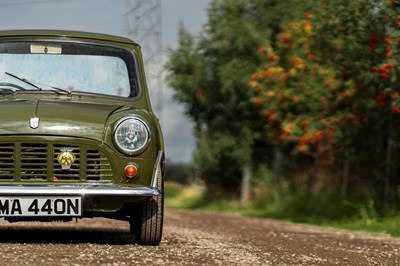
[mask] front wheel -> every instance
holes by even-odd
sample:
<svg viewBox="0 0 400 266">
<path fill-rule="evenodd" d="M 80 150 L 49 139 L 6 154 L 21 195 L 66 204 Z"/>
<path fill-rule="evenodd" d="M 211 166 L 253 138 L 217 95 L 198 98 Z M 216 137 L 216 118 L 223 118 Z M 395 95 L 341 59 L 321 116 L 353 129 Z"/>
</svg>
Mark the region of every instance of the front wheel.
<svg viewBox="0 0 400 266">
<path fill-rule="evenodd" d="M 158 174 L 158 178 L 157 187 L 160 190 L 161 194 L 153 197 L 141 204 L 132 218 L 130 226 L 131 233 L 135 235 L 135 239 L 137 244 L 144 245 L 159 245 L 162 238 L 163 221 L 164 201 L 164 184 L 161 169 Z"/>
</svg>

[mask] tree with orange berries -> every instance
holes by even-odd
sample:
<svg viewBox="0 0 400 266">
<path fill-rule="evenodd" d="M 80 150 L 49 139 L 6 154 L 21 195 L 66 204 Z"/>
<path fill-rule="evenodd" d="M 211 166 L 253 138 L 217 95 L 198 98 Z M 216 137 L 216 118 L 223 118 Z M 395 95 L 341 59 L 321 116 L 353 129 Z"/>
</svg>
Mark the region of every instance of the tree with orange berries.
<svg viewBox="0 0 400 266">
<path fill-rule="evenodd" d="M 337 166 L 350 163 L 352 173 L 379 191 L 383 184 L 384 205 L 388 204 L 391 189 L 395 163 L 393 154 L 397 153 L 394 143 L 399 143 L 396 132 L 399 128 L 397 115 L 400 111 L 399 85 L 398 74 L 399 66 L 396 59 L 399 55 L 400 39 L 398 28 L 400 24 L 398 1 L 375 1 L 363 0 L 349 1 L 341 0 L 335 1 L 321 0 L 314 1 L 302 19 L 288 25 L 278 38 L 278 44 L 275 49 L 270 45 L 263 46 L 259 49 L 264 58 L 264 62 L 252 76 L 248 86 L 254 95 L 252 101 L 265 116 L 267 127 L 265 135 L 276 146 L 289 151 L 294 156 L 305 155 L 320 163 L 322 159 L 334 162 Z M 338 170 L 338 179 L 343 178 Z M 309 166 L 315 167 L 315 162 Z"/>
</svg>

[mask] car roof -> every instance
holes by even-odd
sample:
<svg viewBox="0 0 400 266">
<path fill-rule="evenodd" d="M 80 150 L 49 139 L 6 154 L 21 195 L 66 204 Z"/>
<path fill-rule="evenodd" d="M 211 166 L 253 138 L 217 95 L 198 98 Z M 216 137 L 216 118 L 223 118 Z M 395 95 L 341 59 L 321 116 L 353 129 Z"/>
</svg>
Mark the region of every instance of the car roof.
<svg viewBox="0 0 400 266">
<path fill-rule="evenodd" d="M 97 33 L 80 31 L 53 30 L 2 30 L 0 33 L 0 39 L 3 38 L 43 38 L 76 39 L 80 39 L 117 42 L 130 44 L 132 45 L 139 46 L 138 44 L 128 38 L 106 34 Z"/>
</svg>

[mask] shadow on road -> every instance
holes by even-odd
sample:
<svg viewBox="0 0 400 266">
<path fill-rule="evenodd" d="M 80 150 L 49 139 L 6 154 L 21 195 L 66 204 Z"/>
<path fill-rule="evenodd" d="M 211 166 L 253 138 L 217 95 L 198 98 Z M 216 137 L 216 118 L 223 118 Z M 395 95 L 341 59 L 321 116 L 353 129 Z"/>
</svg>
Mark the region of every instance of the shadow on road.
<svg viewBox="0 0 400 266">
<path fill-rule="evenodd" d="M 67 226 L 63 227 L 58 226 L 53 228 L 50 226 L 32 226 L 28 227 L 12 226 L 0 227 L 0 243 L 30 243 L 75 244 L 81 243 L 104 244 L 112 244 L 116 245 L 135 244 L 134 238 L 128 230 L 107 228 L 80 228 Z"/>
</svg>

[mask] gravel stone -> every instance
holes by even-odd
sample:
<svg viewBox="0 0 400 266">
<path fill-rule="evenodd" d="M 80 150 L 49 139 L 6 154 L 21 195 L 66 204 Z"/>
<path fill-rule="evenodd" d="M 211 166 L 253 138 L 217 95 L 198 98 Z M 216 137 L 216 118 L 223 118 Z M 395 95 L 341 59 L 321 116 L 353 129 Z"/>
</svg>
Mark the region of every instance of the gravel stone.
<svg viewBox="0 0 400 266">
<path fill-rule="evenodd" d="M 400 265 L 400 239 L 395 239 L 383 234 L 372 234 L 325 228 L 264 219 L 243 217 L 236 215 L 193 211 L 166 209 L 163 239 L 159 246 L 138 246 L 129 232 L 129 224 L 126 222 L 100 218 L 78 220 L 78 222 L 60 223 L 9 223 L 0 219 L 0 251 L 1 265 L 56 265 L 71 266 L 106 265 L 251 265 Z"/>
</svg>

